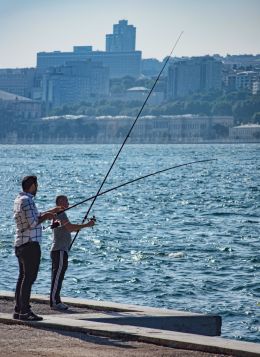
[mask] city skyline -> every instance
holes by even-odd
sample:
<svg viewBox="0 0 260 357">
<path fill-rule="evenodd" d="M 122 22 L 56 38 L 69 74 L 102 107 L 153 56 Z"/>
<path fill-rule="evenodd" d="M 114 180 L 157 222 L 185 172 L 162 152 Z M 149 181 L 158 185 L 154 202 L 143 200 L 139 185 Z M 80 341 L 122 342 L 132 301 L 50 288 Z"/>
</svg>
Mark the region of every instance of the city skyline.
<svg viewBox="0 0 260 357">
<path fill-rule="evenodd" d="M 112 33 L 113 25 L 124 18 L 131 25 L 136 26 L 136 50 L 142 51 L 142 58 L 155 58 L 162 60 L 169 52 L 180 32 L 184 30 L 184 34 L 175 52 L 175 56 L 195 56 L 212 55 L 217 53 L 223 56 L 227 54 L 260 54 L 259 42 L 260 32 L 260 0 L 220 0 L 214 3 L 207 0 L 185 0 L 181 1 L 173 0 L 165 0 L 161 2 L 153 0 L 148 1 L 126 0 L 124 2 L 99 0 L 93 2 L 86 0 L 57 0 L 53 1 L 49 0 L 40 1 L 26 0 L 20 2 L 16 0 L 0 0 L 0 26 L 1 34 L 0 43 L 1 49 L 0 68 L 29 67 L 36 67 L 36 52 L 60 50 L 65 51 L 71 51 L 74 46 L 90 45 L 95 50 L 105 51 L 105 42 L 106 34 Z"/>
</svg>

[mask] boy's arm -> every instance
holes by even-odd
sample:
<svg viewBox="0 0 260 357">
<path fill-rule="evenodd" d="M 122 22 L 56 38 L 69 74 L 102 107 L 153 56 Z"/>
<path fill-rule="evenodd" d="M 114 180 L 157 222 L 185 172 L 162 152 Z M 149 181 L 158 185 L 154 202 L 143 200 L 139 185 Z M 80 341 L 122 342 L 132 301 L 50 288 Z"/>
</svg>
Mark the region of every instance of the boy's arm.
<svg viewBox="0 0 260 357">
<path fill-rule="evenodd" d="M 66 229 L 70 232 L 76 232 L 84 228 L 91 227 L 93 227 L 95 225 L 95 221 L 96 220 L 92 219 L 87 223 L 83 224 L 73 224 L 68 221 L 64 225 Z"/>
</svg>

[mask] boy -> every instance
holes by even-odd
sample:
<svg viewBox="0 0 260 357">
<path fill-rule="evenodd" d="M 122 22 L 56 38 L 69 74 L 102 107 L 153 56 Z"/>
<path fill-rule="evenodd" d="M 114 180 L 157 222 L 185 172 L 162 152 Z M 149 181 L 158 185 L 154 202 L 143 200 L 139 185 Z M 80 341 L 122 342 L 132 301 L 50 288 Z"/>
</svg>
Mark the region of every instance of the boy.
<svg viewBox="0 0 260 357">
<path fill-rule="evenodd" d="M 65 274 L 68 267 L 68 253 L 71 242 L 71 232 L 76 232 L 83 228 L 95 226 L 95 219 L 91 219 L 88 223 L 82 224 L 72 224 L 69 220 L 65 212 L 61 212 L 63 213 L 58 214 L 58 220 L 60 221 L 61 225 L 53 229 L 53 243 L 51 248 L 52 270 L 51 286 L 50 299 L 50 305 L 51 309 L 63 311 L 68 309 L 68 306 L 61 302 L 60 293 Z M 69 207 L 69 202 L 67 196 L 61 195 L 56 197 L 56 204 L 65 208 L 65 209 Z"/>
</svg>

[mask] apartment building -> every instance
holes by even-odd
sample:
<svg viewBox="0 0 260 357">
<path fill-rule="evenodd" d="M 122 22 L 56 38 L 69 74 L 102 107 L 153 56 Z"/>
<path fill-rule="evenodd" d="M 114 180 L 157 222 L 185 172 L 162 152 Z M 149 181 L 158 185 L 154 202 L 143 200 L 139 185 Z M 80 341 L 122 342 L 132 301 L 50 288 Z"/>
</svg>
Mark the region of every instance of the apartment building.
<svg viewBox="0 0 260 357">
<path fill-rule="evenodd" d="M 189 95 L 196 92 L 206 91 L 213 90 L 217 90 L 221 89 L 222 85 L 222 63 L 214 58 L 209 56 L 205 56 L 203 57 L 192 57 L 188 59 L 182 59 L 174 62 L 170 65 L 168 69 L 167 84 L 167 99 L 172 99 L 181 98 Z"/>
</svg>

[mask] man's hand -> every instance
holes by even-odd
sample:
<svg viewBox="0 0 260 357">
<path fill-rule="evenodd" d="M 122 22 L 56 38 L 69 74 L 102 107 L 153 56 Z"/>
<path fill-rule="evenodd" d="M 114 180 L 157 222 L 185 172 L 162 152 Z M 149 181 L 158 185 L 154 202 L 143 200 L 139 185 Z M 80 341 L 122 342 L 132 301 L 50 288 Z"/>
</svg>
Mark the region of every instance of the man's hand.
<svg viewBox="0 0 260 357">
<path fill-rule="evenodd" d="M 50 212 L 46 212 L 42 214 L 41 214 L 38 219 L 38 224 L 39 224 L 47 220 L 54 220 L 56 216 L 56 215 Z"/>
<path fill-rule="evenodd" d="M 59 213 L 60 211 L 64 211 L 65 209 L 65 207 L 63 206 L 57 206 L 50 210 L 51 213 Z"/>
</svg>

